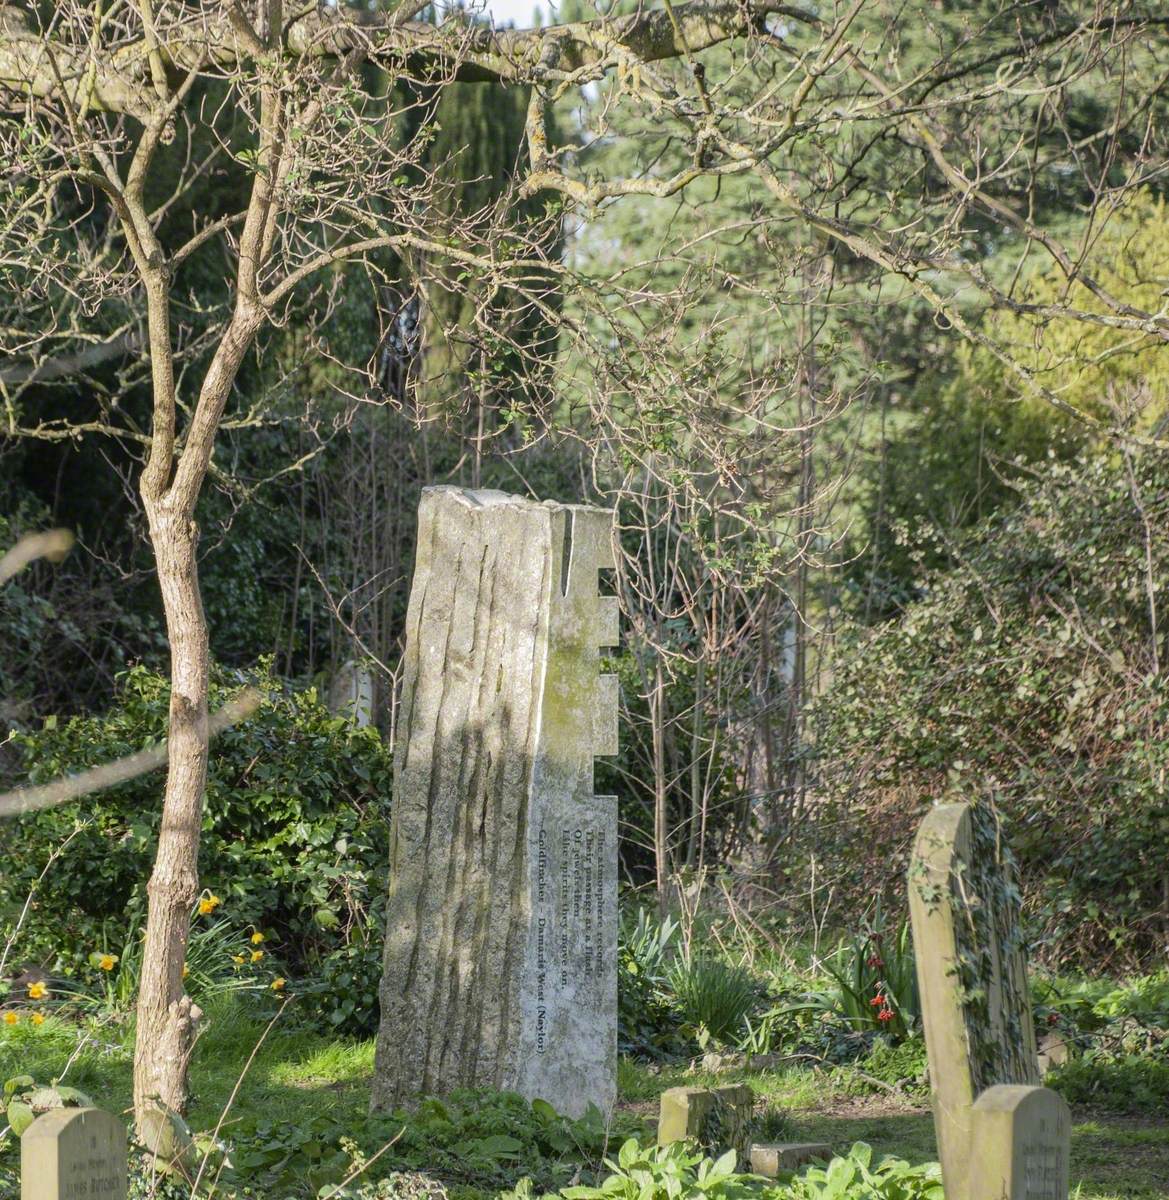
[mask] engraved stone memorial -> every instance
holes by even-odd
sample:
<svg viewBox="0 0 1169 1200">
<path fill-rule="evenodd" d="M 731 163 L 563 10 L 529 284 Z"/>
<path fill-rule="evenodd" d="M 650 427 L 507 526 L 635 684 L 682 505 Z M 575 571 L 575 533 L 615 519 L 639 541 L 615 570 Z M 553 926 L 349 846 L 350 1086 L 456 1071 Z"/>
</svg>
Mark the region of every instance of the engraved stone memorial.
<svg viewBox="0 0 1169 1200">
<path fill-rule="evenodd" d="M 987 806 L 959 804 L 935 807 L 919 828 L 909 871 L 909 897 L 937 1136 L 947 1200 L 1068 1200 L 1070 1117 L 1064 1099 L 1041 1085 L 1014 875 L 997 819 Z"/>
<path fill-rule="evenodd" d="M 516 498 L 497 492 L 438 487 L 424 490 L 419 510 L 418 549 L 408 613 L 402 702 L 397 727 L 391 877 L 373 1102 L 380 1109 L 465 1086 L 506 1087 L 577 1116 L 592 1103 L 607 1111 L 616 1093 L 617 799 L 593 794 L 594 756 L 617 752 L 617 679 L 599 674 L 600 648 L 617 643 L 617 600 L 598 595 L 598 572 L 612 565 L 612 511 Z"/>
<path fill-rule="evenodd" d="M 21 1200 L 125 1200 L 127 1193 L 127 1154 L 125 1125 L 112 1114 L 96 1108 L 57 1108 L 38 1117 L 21 1137 Z"/>
</svg>

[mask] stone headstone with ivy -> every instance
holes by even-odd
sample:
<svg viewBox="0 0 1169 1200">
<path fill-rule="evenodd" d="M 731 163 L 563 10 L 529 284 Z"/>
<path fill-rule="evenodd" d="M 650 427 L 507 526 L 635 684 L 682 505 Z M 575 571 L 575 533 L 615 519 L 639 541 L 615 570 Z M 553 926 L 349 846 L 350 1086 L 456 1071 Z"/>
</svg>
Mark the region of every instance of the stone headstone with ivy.
<svg viewBox="0 0 1169 1200">
<path fill-rule="evenodd" d="M 935 1122 L 947 1200 L 1068 1200 L 1070 1117 L 1065 1101 L 1055 1093 L 1041 1086 L 1015 875 L 998 820 L 987 804 L 954 804 L 933 808 L 919 829 L 909 869 L 909 896 Z"/>
<path fill-rule="evenodd" d="M 659 1099 L 658 1143 L 663 1146 L 686 1139 L 693 1140 L 715 1157 L 729 1149 L 734 1149 L 744 1161 L 748 1154 L 753 1123 L 754 1095 L 747 1085 L 733 1085 L 719 1088 L 677 1087 L 664 1090 Z"/>
<path fill-rule="evenodd" d="M 127 1147 L 126 1128 L 115 1115 L 96 1108 L 65 1108 L 54 1109 L 36 1118 L 21 1136 L 21 1200 L 127 1200 Z"/>
<path fill-rule="evenodd" d="M 617 641 L 617 600 L 599 594 L 599 571 L 613 566 L 611 510 L 515 498 L 496 491 L 426 488 L 420 501 L 416 564 L 407 618 L 402 701 L 397 722 L 392 853 L 373 1106 L 388 1109 L 424 1094 L 478 1086 L 515 1090 L 570 1115 L 611 1107 L 616 1096 L 617 799 L 593 794 L 594 756 L 617 753 L 617 678 L 600 674 L 600 649 Z"/>
</svg>

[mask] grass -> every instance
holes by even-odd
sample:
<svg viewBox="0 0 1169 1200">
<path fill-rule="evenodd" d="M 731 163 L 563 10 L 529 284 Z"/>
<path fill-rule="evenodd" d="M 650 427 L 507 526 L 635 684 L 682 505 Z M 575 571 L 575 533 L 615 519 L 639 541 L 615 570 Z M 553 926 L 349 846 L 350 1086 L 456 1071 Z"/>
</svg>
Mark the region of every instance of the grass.
<svg viewBox="0 0 1169 1200">
<path fill-rule="evenodd" d="M 932 1119 L 917 1099 L 885 1093 L 858 1097 L 845 1072 L 825 1073 L 796 1065 L 781 1071 L 709 1074 L 676 1067 L 654 1068 L 624 1060 L 619 1064 L 619 1087 L 626 1126 L 639 1116 L 651 1127 L 658 1095 L 666 1086 L 746 1083 L 757 1093 L 764 1111 L 786 1115 L 790 1139 L 825 1141 L 840 1153 L 858 1139 L 917 1164 L 936 1158 Z M 256 1055 L 224 1124 L 224 1136 L 276 1119 L 305 1127 L 327 1121 L 357 1134 L 367 1126 L 368 1081 L 373 1067 L 373 1043 L 338 1040 L 286 1021 L 275 1026 Z M 1125 1117 L 1074 1108 L 1072 1172 L 1074 1200 L 1169 1200 L 1169 1129 L 1160 1113 Z M 129 1112 L 133 1038 L 128 1023 L 91 1026 L 78 1050 L 79 1028 L 50 1018 L 43 1026 L 0 1027 L 0 1080 L 27 1073 L 44 1082 L 58 1075 L 72 1055 L 66 1081 L 87 1092 L 103 1107 Z M 194 1129 L 214 1129 L 264 1028 L 247 1001 L 236 998 L 212 1005 L 192 1068 L 193 1102 L 189 1120 Z M 0 1167 L 15 1168 L 14 1148 L 9 1137 L 0 1146 Z M 492 1193 L 481 1185 L 454 1189 L 467 1198 Z M 266 1193 L 268 1200 L 284 1200 L 295 1193 L 283 1190 Z M 525 1172 L 524 1162 L 507 1167 L 517 1177 Z"/>
<path fill-rule="evenodd" d="M 869 1142 L 878 1154 L 893 1154 L 915 1164 L 936 1160 L 937 1152 L 932 1116 L 916 1099 L 885 1095 L 857 1097 L 848 1083 L 847 1070 L 828 1073 L 797 1068 L 765 1072 L 736 1071 L 715 1075 L 672 1068 L 664 1071 L 623 1060 L 618 1071 L 622 1100 L 648 1114 L 659 1091 L 669 1086 L 717 1086 L 742 1082 L 750 1085 L 764 1107 L 787 1111 L 791 1120 L 786 1140 L 826 1142 L 839 1154 L 857 1141 Z M 1122 1116 L 1073 1107 L 1072 1152 L 1072 1200 L 1169 1200 L 1169 1125 L 1159 1111 L 1142 1116 Z"/>
</svg>

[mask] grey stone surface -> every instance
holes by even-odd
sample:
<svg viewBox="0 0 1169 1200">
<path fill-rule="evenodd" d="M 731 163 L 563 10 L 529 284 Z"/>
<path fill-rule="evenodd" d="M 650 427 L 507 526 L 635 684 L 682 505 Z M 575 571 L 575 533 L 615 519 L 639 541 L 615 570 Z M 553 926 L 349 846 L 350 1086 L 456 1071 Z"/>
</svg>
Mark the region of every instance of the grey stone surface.
<svg viewBox="0 0 1169 1200">
<path fill-rule="evenodd" d="M 21 1200 L 125 1200 L 127 1193 L 127 1154 L 125 1125 L 113 1115 L 97 1108 L 58 1108 L 38 1117 L 21 1137 Z"/>
<path fill-rule="evenodd" d="M 591 1104 L 608 1111 L 616 1097 L 617 812 L 615 798 L 593 795 L 594 756 L 617 752 L 617 679 L 599 674 L 600 647 L 617 644 L 617 600 L 598 595 L 598 571 L 612 565 L 612 512 L 583 506 L 533 502 L 494 492 L 428 487 L 420 502 L 417 558 L 408 613 L 402 701 L 398 720 L 391 872 L 373 1106 L 380 1109 L 467 1085 L 514 1089 L 577 1116 Z"/>
<path fill-rule="evenodd" d="M 1007 1123 L 978 1112 L 984 1097 L 1008 1087 L 1023 1114 L 1031 1111 L 1025 1094 L 1035 1092 L 1037 1110 L 1047 1104 L 1040 1078 L 1016 888 L 1009 857 L 996 818 L 984 807 L 961 804 L 936 807 L 921 823 L 909 869 L 909 897 L 936 1132 L 948 1200 L 990 1200 L 990 1194 L 975 1193 L 974 1161 L 985 1156 L 995 1163 L 1027 1151 L 1024 1143 L 1034 1125 L 1024 1120 L 1001 1148 L 994 1139 L 1007 1137 Z M 993 1200 L 1015 1200 L 1032 1193 L 1007 1191 Z M 1051 1200 L 1067 1200 L 1065 1190 Z M 1055 1135 L 1045 1131 L 1043 1145 Z M 1068 1138 L 1066 1121 L 1060 1135 Z"/>
<path fill-rule="evenodd" d="M 782 1171 L 792 1171 L 818 1160 L 826 1161 L 832 1158 L 832 1148 L 826 1143 L 753 1143 L 750 1147 L 749 1158 L 751 1171 L 755 1174 L 775 1179 Z"/>
</svg>

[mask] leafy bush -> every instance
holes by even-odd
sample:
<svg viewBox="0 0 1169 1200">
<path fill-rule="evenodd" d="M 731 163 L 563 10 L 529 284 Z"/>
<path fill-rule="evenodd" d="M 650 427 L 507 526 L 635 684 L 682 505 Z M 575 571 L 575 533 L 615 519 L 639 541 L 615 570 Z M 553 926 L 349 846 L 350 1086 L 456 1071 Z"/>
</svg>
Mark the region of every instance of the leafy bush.
<svg viewBox="0 0 1169 1200">
<path fill-rule="evenodd" d="M 671 918 L 657 921 L 643 908 L 637 908 L 635 920 L 627 912 L 623 913 L 619 928 L 617 987 L 618 991 L 618 1039 L 621 1052 L 649 1058 L 661 1058 L 679 1049 L 678 1019 L 665 992 L 668 982 L 668 962 L 678 925 Z"/>
<path fill-rule="evenodd" d="M 928 1096 L 927 1054 L 924 1039 L 918 1034 L 895 1045 L 882 1037 L 875 1038 L 868 1053 L 852 1063 L 839 1066 L 833 1070 L 833 1081 L 850 1094 L 858 1095 L 887 1094 L 891 1091 L 920 1096 L 924 1101 Z"/>
<path fill-rule="evenodd" d="M 1069 1102 L 1122 1112 L 1138 1112 L 1163 1111 L 1169 1104 L 1169 1050 L 1163 1048 L 1159 1054 L 1114 1053 L 1104 1050 L 1090 1049 L 1054 1069 L 1045 1081 L 1047 1085 L 1062 1094 Z"/>
<path fill-rule="evenodd" d="M 561 1189 L 560 1196 L 565 1200 L 683 1200 L 690 1197 L 705 1197 L 709 1200 L 744 1200 L 755 1195 L 752 1176 L 736 1172 L 736 1151 L 730 1150 L 714 1161 L 687 1142 L 675 1142 L 665 1146 L 642 1146 L 635 1137 L 622 1143 L 616 1160 L 604 1159 L 611 1172 L 599 1185 L 579 1185 Z M 500 1200 L 532 1200 L 534 1191 L 531 1179 L 526 1178 Z"/>
<path fill-rule="evenodd" d="M 992 794 L 1007 823 L 1029 915 L 1039 936 L 1032 947 L 1050 963 L 1098 971 L 1112 963 L 1139 965 L 1163 954 L 1165 905 L 1161 878 L 1145 864 L 1161 860 L 1169 819 L 1169 692 L 1163 611 L 1155 634 L 1152 615 L 1169 588 L 1169 454 L 1152 450 L 1049 465 L 1022 487 L 1016 510 L 979 528 L 956 546 L 961 566 L 931 578 L 923 596 L 897 619 L 838 647 L 832 681 L 811 713 L 819 771 L 817 815 L 797 832 L 806 851 L 833 855 L 838 903 L 861 906 L 874 896 L 903 897 L 906 862 L 914 831 L 927 806 L 943 798 Z"/>
<path fill-rule="evenodd" d="M 343 1031 L 368 1032 L 376 1021 L 376 979 L 380 964 L 380 924 L 387 882 L 390 755 L 377 733 L 330 715 L 312 691 L 288 693 L 269 677 L 218 679 L 211 701 L 217 707 L 244 681 L 260 686 L 264 699 L 256 715 L 217 737 L 211 754 L 200 855 L 201 880 L 222 902 L 220 913 L 242 941 L 249 930 L 259 931 L 294 975 L 306 977 L 306 999 Z M 0 921 L 13 919 L 31 890 L 35 902 L 14 950 L 19 959 L 80 980 L 93 950 L 134 947 L 125 914 L 142 911 L 160 819 L 160 771 L 85 800 L 0 825 L 0 850 L 9 866 L 0 882 Z M 19 735 L 30 782 L 37 783 L 157 744 L 165 735 L 169 697 L 167 681 L 141 667 L 122 676 L 118 707 L 105 717 L 79 717 Z M 67 845 L 39 886 L 37 880 L 55 847 Z"/>
<path fill-rule="evenodd" d="M 754 976 L 745 968 L 731 965 L 707 952 L 700 951 L 678 959 L 669 970 L 669 982 L 683 1019 L 698 1032 L 700 1044 L 704 1044 L 708 1036 L 718 1042 L 736 1042 L 744 1032 L 746 1019 L 759 1001 L 760 987 Z"/>
<path fill-rule="evenodd" d="M 940 1167 L 936 1162 L 915 1166 L 891 1156 L 885 1156 L 874 1162 L 872 1148 L 864 1142 L 853 1144 L 847 1156 L 836 1156 L 824 1167 L 813 1166 L 792 1181 L 789 1189 L 778 1192 L 775 1200 L 781 1196 L 793 1200 L 945 1200 Z"/>
<path fill-rule="evenodd" d="M 895 931 L 887 931 L 879 914 L 873 930 L 841 942 L 834 954 L 821 964 L 836 987 L 830 998 L 836 1013 L 853 1029 L 878 1031 L 894 1041 L 906 1038 L 919 1022 L 920 1010 L 915 965 L 908 921 L 903 921 Z"/>
<path fill-rule="evenodd" d="M 872 1147 L 862 1142 L 855 1143 L 847 1155 L 834 1157 L 827 1165 L 808 1167 L 803 1173 L 775 1183 L 737 1171 L 735 1151 L 728 1151 L 714 1161 L 687 1141 L 645 1148 L 634 1137 L 622 1144 L 616 1160 L 604 1160 L 611 1172 L 600 1184 L 565 1187 L 558 1194 L 565 1200 L 779 1200 L 944 1200 L 940 1168 L 936 1162 L 917 1166 L 887 1155 L 874 1162 Z M 532 1180 L 526 1177 L 511 1191 L 504 1193 L 500 1200 L 537 1200 Z"/>
<path fill-rule="evenodd" d="M 492 1191 L 511 1186 L 521 1168 L 529 1175 L 528 1186 L 550 1191 L 564 1186 L 583 1170 L 600 1168 L 609 1134 L 604 1118 L 594 1108 L 577 1121 L 562 1115 L 541 1099 L 530 1103 L 515 1093 L 460 1089 L 445 1098 L 425 1098 L 414 1110 L 371 1115 L 357 1126 L 342 1117 L 324 1113 L 307 1122 L 274 1119 L 240 1121 L 232 1128 L 230 1158 L 233 1168 L 225 1178 L 268 1190 L 259 1194 L 285 1195 L 279 1188 L 293 1182 L 321 1188 L 338 1184 L 350 1174 L 356 1161 L 367 1160 L 391 1143 L 357 1187 L 341 1195 L 381 1196 L 379 1177 L 393 1173 L 422 1171 L 443 1183 Z"/>
</svg>

